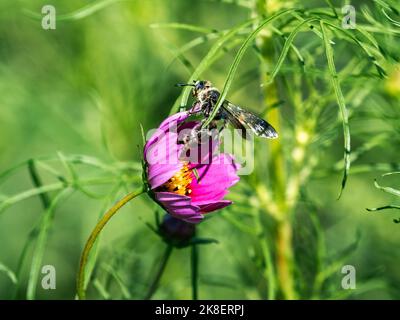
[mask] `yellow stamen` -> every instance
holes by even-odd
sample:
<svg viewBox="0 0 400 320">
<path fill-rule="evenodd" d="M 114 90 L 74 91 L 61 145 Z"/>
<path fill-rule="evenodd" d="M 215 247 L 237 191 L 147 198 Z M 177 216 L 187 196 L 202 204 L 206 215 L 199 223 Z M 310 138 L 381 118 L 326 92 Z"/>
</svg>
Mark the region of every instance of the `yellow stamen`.
<svg viewBox="0 0 400 320">
<path fill-rule="evenodd" d="M 190 169 L 189 168 L 188 164 L 184 164 L 183 168 L 165 183 L 161 186 L 160 187 L 161 191 L 170 192 L 171 192 L 182 195 L 189 195 L 192 191 L 189 186 L 192 181 L 192 170 Z"/>
</svg>

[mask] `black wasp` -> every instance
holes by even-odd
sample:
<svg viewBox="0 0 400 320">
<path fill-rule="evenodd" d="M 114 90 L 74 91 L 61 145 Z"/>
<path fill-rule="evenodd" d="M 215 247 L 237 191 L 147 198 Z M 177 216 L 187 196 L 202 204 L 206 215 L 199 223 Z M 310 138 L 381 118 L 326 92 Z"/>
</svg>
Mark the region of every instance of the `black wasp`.
<svg viewBox="0 0 400 320">
<path fill-rule="evenodd" d="M 219 121 L 223 121 L 223 129 L 228 121 L 235 129 L 240 129 L 242 133 L 242 137 L 246 138 L 246 128 L 249 128 L 255 134 L 260 137 L 272 139 L 279 137 L 276 131 L 268 122 L 251 112 L 243 109 L 226 100 L 225 100 L 213 120 L 210 124 L 208 129 L 216 129 Z M 210 115 L 218 100 L 220 93 L 218 89 L 214 87 L 210 81 L 206 80 L 195 81 L 193 84 L 179 84 L 176 86 L 192 86 L 193 88 L 192 93 L 196 100 L 191 110 L 192 113 L 202 113 L 204 116 L 203 123 Z"/>
</svg>

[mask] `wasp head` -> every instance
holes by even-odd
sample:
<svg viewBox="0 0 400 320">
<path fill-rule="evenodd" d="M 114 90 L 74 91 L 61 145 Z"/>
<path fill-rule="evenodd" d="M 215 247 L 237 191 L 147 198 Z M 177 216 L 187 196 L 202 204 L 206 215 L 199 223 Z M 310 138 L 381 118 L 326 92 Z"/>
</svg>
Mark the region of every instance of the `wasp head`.
<svg viewBox="0 0 400 320">
<path fill-rule="evenodd" d="M 206 80 L 201 80 L 195 81 L 194 79 L 193 84 L 176 84 L 176 86 L 181 87 L 185 86 L 189 86 L 193 87 L 192 91 L 192 95 L 197 98 L 199 98 L 202 94 L 206 90 L 212 87 L 212 83 L 210 81 Z"/>
<path fill-rule="evenodd" d="M 210 81 L 206 80 L 199 80 L 195 82 L 194 85 L 192 93 L 194 97 L 199 97 L 199 96 L 203 91 L 208 89 L 212 87 L 212 83 Z"/>
</svg>

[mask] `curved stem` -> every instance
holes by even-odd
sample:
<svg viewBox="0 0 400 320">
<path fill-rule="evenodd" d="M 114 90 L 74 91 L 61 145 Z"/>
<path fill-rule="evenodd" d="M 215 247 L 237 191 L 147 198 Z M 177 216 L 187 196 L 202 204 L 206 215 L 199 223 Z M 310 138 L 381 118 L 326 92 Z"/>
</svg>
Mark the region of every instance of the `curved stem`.
<svg viewBox="0 0 400 320">
<path fill-rule="evenodd" d="M 192 293 L 192 300 L 198 300 L 198 249 L 196 244 L 192 244 L 191 257 L 191 275 Z"/>
<path fill-rule="evenodd" d="M 84 248 L 80 261 L 79 270 L 77 280 L 77 293 L 79 299 L 85 299 L 85 268 L 87 263 L 88 257 L 93 246 L 100 233 L 109 220 L 117 213 L 120 208 L 121 208 L 131 200 L 141 194 L 146 190 L 142 187 L 139 191 L 133 192 L 128 194 L 118 201 L 114 206 L 110 208 L 100 220 L 95 227 L 89 237 Z"/>
<path fill-rule="evenodd" d="M 19 257 L 16 271 L 17 279 L 18 280 L 14 290 L 13 297 L 15 299 L 17 299 L 20 283 L 21 274 L 22 270 L 28 251 L 30 247 L 34 242 L 39 233 L 38 226 L 35 226 L 30 232 Z M 35 188 L 42 188 L 43 184 L 37 169 L 34 159 L 29 159 L 27 163 L 30 176 Z M 49 195 L 46 193 L 39 194 L 44 210 L 46 210 L 49 208 L 51 201 Z"/>
<path fill-rule="evenodd" d="M 28 169 L 31 179 L 33 183 L 36 188 L 39 188 L 43 186 L 43 184 L 39 175 L 37 171 L 36 165 L 34 159 L 30 159 L 28 162 Z M 50 208 L 51 200 L 49 196 L 46 192 L 38 194 L 42 203 L 44 209 Z"/>
<path fill-rule="evenodd" d="M 157 272 L 144 299 L 144 300 L 148 300 L 152 297 L 155 292 L 157 288 L 162 275 L 164 271 L 168 261 L 173 249 L 173 245 L 168 245 L 163 256 L 161 263 Z"/>
</svg>

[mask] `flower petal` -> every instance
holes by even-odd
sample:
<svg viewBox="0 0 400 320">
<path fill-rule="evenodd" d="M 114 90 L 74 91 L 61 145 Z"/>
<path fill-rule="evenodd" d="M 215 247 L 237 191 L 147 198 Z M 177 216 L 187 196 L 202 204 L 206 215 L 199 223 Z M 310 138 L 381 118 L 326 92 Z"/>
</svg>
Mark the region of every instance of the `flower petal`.
<svg viewBox="0 0 400 320">
<path fill-rule="evenodd" d="M 156 131 L 147 142 L 144 148 L 144 158 L 148 166 L 147 178 L 151 189 L 156 188 L 166 182 L 178 172 L 184 166 L 179 159 L 183 149 L 183 145 L 178 143 L 178 125 L 187 119 L 189 115 L 189 112 L 185 111 L 173 115 L 164 120 Z"/>
<path fill-rule="evenodd" d="M 181 152 L 182 154 L 183 145 L 177 143 L 177 134 L 169 132 L 157 138 L 157 142 L 152 144 L 150 147 L 145 150 L 145 157 L 148 167 L 147 176 L 148 182 L 151 188 L 152 189 L 156 188 L 166 182 L 178 172 L 183 167 L 183 163 L 179 159 Z"/>
<path fill-rule="evenodd" d="M 233 157 L 227 154 L 221 154 L 214 157 L 211 164 L 204 164 L 194 165 L 198 173 L 198 178 L 193 179 L 190 185 L 192 191 L 191 196 L 193 205 L 204 205 L 224 199 L 222 198 L 227 194 L 229 186 L 230 187 L 239 181 L 239 177 L 236 173 L 239 169 L 239 165 L 235 163 Z"/>
<path fill-rule="evenodd" d="M 175 114 L 169 117 L 162 122 L 159 127 L 148 140 L 145 145 L 144 150 L 145 156 L 148 148 L 152 145 L 162 136 L 169 132 L 177 133 L 177 129 L 179 124 L 186 120 L 189 116 L 189 112 L 185 111 L 183 111 Z"/>
<path fill-rule="evenodd" d="M 199 205 L 201 213 L 207 213 L 221 209 L 232 204 L 232 201 L 226 200 L 221 200 L 219 201 L 211 202 L 207 204 L 203 205 Z"/>
<path fill-rule="evenodd" d="M 203 218 L 199 207 L 191 203 L 191 198 L 187 196 L 177 194 L 169 192 L 155 192 L 154 197 L 166 211 L 173 216 L 187 222 L 192 223 L 196 223 L 200 222 Z"/>
<path fill-rule="evenodd" d="M 160 124 L 159 129 L 163 130 L 168 128 L 173 125 L 178 125 L 182 122 L 186 120 L 190 115 L 188 111 L 181 111 L 183 112 L 179 112 L 172 115 L 167 118 Z"/>
</svg>

